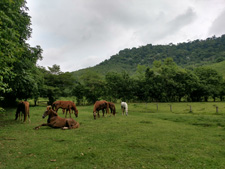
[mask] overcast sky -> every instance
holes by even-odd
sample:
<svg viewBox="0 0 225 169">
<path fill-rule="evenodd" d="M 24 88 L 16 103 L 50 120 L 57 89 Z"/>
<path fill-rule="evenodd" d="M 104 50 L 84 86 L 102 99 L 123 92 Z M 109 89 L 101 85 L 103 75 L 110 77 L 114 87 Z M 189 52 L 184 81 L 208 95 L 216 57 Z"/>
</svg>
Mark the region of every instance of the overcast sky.
<svg viewBox="0 0 225 169">
<path fill-rule="evenodd" d="M 113 55 L 126 48 L 130 48 L 142 46 L 148 44 L 167 44 L 172 43 L 187 42 L 188 40 L 205 39 L 214 35 L 219 36 L 225 33 L 225 0 L 27 0 L 27 4 L 31 18 L 33 32 L 32 37 L 28 42 L 33 46 L 40 45 L 44 51 L 43 54 L 43 60 L 38 62 L 38 65 L 46 67 L 55 64 L 60 65 L 61 71 L 65 72 L 69 72 L 93 66 L 109 58 Z"/>
</svg>

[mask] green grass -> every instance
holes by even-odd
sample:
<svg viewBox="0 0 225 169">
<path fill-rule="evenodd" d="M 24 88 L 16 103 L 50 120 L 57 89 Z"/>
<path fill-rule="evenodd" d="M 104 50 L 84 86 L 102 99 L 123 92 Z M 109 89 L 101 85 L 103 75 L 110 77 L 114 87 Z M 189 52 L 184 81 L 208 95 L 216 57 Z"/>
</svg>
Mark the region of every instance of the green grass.
<svg viewBox="0 0 225 169">
<path fill-rule="evenodd" d="M 122 116 L 119 104 L 116 104 L 118 114 L 114 117 L 112 116 L 102 117 L 102 112 L 100 118 L 93 120 L 92 110 L 94 106 L 78 106 L 79 113 L 79 117 L 75 119 L 81 124 L 80 128 L 72 130 L 53 129 L 49 127 L 42 127 L 38 130 L 33 130 L 34 127 L 46 122 L 47 118 L 43 119 L 41 117 L 46 108 L 45 106 L 30 107 L 31 123 L 23 123 L 14 120 L 15 112 L 15 108 L 7 109 L 5 113 L 0 114 L 0 168 L 18 169 L 25 168 L 97 168 L 172 168 L 180 168 L 210 168 L 224 168 L 225 164 L 224 158 L 225 154 L 225 105 L 221 102 L 211 103 L 158 103 L 158 111 L 155 103 L 142 104 L 138 103 L 129 103 L 129 116 Z M 188 105 L 192 105 L 193 112 L 190 114 Z M 219 111 L 217 114 L 215 105 L 219 106 Z M 59 111 L 59 115 L 63 117 L 63 113 Z M 170 104 L 172 105 L 172 113 L 170 110 Z"/>
</svg>

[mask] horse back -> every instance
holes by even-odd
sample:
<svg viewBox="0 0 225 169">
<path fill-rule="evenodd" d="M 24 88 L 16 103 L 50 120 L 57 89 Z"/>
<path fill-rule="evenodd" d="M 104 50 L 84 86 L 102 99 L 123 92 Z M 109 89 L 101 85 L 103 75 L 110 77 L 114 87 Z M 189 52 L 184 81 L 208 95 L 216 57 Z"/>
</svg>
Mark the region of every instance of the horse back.
<svg viewBox="0 0 225 169">
<path fill-rule="evenodd" d="M 74 107 L 76 105 L 71 101 L 56 101 L 53 103 L 53 107 L 57 108 L 56 109 L 60 108 L 65 109 L 69 109 Z"/>
<path fill-rule="evenodd" d="M 107 101 L 96 101 L 94 106 L 94 110 L 92 111 L 95 111 L 98 110 L 96 111 L 101 110 L 107 108 L 107 103 L 108 105 Z"/>
</svg>

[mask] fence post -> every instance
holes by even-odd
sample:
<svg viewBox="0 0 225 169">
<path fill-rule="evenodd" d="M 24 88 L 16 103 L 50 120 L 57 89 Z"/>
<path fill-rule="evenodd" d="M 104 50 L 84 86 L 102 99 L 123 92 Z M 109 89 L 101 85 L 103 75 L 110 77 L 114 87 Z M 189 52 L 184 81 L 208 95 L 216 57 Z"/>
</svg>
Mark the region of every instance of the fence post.
<svg viewBox="0 0 225 169">
<path fill-rule="evenodd" d="M 191 107 L 190 108 L 189 113 L 192 113 L 192 106 L 187 104 L 187 106 Z"/>
<path fill-rule="evenodd" d="M 215 108 L 216 106 L 216 115 L 218 113 L 218 109 L 219 109 L 217 105 L 213 105 Z"/>
<path fill-rule="evenodd" d="M 169 103 L 170 107 L 170 111 L 172 112 L 172 105 L 170 104 Z"/>
</svg>

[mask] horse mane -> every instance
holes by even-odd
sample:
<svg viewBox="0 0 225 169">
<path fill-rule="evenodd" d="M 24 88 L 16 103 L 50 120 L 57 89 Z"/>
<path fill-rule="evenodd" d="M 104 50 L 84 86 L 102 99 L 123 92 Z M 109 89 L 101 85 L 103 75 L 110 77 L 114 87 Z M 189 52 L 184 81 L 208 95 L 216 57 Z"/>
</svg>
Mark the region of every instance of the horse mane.
<svg viewBox="0 0 225 169">
<path fill-rule="evenodd" d="M 52 113 L 49 113 L 54 116 L 58 116 L 58 114 L 52 109 L 48 110 Z"/>
</svg>

